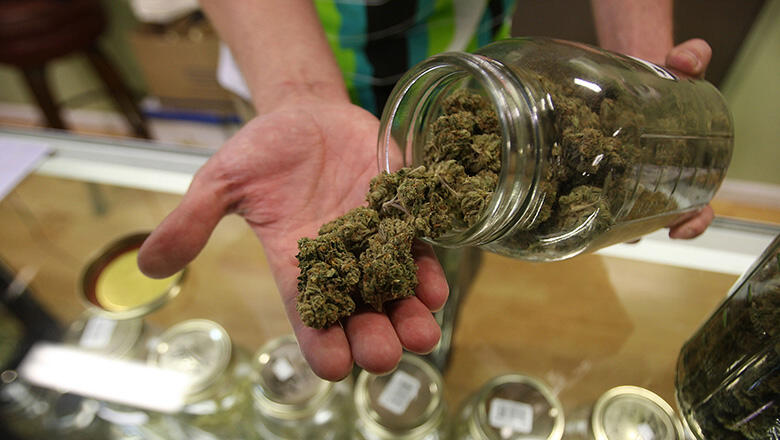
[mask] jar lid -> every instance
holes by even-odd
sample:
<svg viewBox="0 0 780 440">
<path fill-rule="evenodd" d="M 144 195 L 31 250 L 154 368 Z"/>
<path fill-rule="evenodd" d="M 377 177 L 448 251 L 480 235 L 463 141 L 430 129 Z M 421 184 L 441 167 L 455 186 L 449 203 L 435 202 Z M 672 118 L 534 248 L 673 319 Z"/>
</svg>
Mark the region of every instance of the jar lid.
<svg viewBox="0 0 780 440">
<path fill-rule="evenodd" d="M 191 395 L 202 391 L 214 382 L 226 369 L 230 361 L 232 346 L 230 338 L 226 330 L 218 324 L 212 321 L 200 319 L 194 319 L 181 322 L 169 328 L 158 337 L 156 346 L 150 351 L 147 359 L 148 363 L 162 368 L 171 369 L 191 374 L 194 378 L 190 391 Z"/>
<path fill-rule="evenodd" d="M 116 357 L 122 357 L 128 354 L 138 341 L 142 333 L 144 324 L 141 318 L 118 320 L 112 319 L 87 312 L 69 326 L 65 336 L 65 342 L 72 345 L 76 345 L 86 350 Z"/>
<path fill-rule="evenodd" d="M 295 418 L 317 408 L 332 388 L 333 383 L 320 378 L 312 370 L 302 354 L 295 338 L 291 334 L 270 341 L 259 349 L 254 356 L 252 363 L 253 371 L 253 382 L 251 391 L 259 410 L 281 418 Z"/>
<path fill-rule="evenodd" d="M 80 278 L 79 295 L 82 301 L 91 312 L 114 319 L 128 319 L 144 316 L 164 305 L 179 293 L 186 270 L 181 271 L 168 278 L 160 279 L 149 278 L 140 271 L 137 264 L 138 251 L 149 233 L 139 233 L 123 237 L 109 244 L 95 255 L 84 269 Z"/>
<path fill-rule="evenodd" d="M 508 374 L 493 378 L 484 385 L 475 398 L 475 406 L 469 429 L 480 437 L 491 439 L 535 439 L 558 440 L 562 437 L 564 428 L 564 416 L 561 403 L 545 384 L 534 378 L 519 374 Z"/>
<path fill-rule="evenodd" d="M 632 439 L 675 440 L 682 440 L 684 436 L 681 423 L 675 414 L 671 406 L 659 396 L 646 389 L 634 386 L 621 386 L 609 390 L 600 397 L 594 406 L 591 421 L 591 426 L 595 440 L 625 440 Z"/>
<path fill-rule="evenodd" d="M 359 375 L 355 387 L 355 403 L 358 416 L 364 423 L 365 429 L 371 431 L 370 435 L 386 438 L 401 435 L 424 435 L 436 429 L 442 424 L 446 410 L 444 397 L 443 380 L 440 372 L 420 357 L 404 352 L 397 368 L 391 373 L 383 375 L 375 375 L 363 370 Z"/>
</svg>

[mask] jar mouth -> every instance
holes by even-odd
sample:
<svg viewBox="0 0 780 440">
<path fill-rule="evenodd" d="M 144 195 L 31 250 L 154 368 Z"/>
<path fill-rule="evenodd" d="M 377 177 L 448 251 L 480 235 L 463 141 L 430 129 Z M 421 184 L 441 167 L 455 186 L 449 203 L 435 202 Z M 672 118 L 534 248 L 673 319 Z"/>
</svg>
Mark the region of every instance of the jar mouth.
<svg viewBox="0 0 780 440">
<path fill-rule="evenodd" d="M 378 143 L 378 170 L 390 173 L 402 168 L 422 165 L 422 148 L 415 148 L 415 142 L 425 138 L 427 128 L 436 116 L 436 103 L 453 92 L 465 88 L 474 90 L 489 101 L 497 115 L 501 133 L 501 167 L 495 189 L 477 221 L 470 227 L 450 231 L 435 239 L 423 238 L 429 243 L 445 247 L 458 247 L 488 243 L 511 225 L 511 218 L 530 201 L 538 167 L 538 120 L 530 93 L 521 81 L 510 69 L 500 62 L 482 55 L 462 52 L 449 52 L 433 56 L 414 67 L 402 77 L 390 95 L 382 115 Z"/>
</svg>

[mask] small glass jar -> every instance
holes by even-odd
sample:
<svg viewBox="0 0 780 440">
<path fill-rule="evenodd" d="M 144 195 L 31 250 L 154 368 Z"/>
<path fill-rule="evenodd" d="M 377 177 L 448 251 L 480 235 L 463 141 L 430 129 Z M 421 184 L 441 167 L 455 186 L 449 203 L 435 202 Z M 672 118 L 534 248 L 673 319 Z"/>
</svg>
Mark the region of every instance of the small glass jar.
<svg viewBox="0 0 780 440">
<path fill-rule="evenodd" d="M 536 379 L 521 374 L 507 374 L 493 378 L 467 400 L 460 411 L 455 429 L 454 440 L 519 440 L 523 439 L 560 440 L 564 430 L 564 413 L 560 402 L 545 384 Z"/>
<path fill-rule="evenodd" d="M 51 408 L 51 395 L 49 391 L 29 384 L 22 380 L 15 370 L 7 370 L 0 372 L 0 421 L 3 427 L 12 434 L 24 439 L 29 438 L 42 438 L 45 432 L 44 425 L 44 418 Z"/>
<path fill-rule="evenodd" d="M 363 370 L 358 376 L 355 386 L 354 400 L 357 416 L 353 438 L 359 440 L 441 440 L 449 438 L 446 401 L 444 395 L 443 380 L 439 371 L 421 357 L 408 353 L 404 353 L 397 367 L 392 373 L 384 375 L 376 375 Z"/>
<path fill-rule="evenodd" d="M 354 413 L 351 399 L 353 389 L 351 377 L 338 382 L 329 382 L 318 377 L 311 369 L 302 354 L 295 338 L 291 335 L 274 339 L 259 349 L 252 360 L 253 370 L 251 388 L 253 403 L 250 412 L 253 430 L 251 437 L 265 440 L 284 439 L 309 439 L 338 440 L 347 438 L 351 429 Z"/>
<path fill-rule="evenodd" d="M 248 387 L 251 371 L 248 355 L 242 350 L 233 347 L 229 336 L 225 329 L 215 322 L 199 319 L 194 319 L 181 322 L 165 330 L 157 339 L 157 345 L 149 354 L 148 363 L 163 368 L 186 372 L 193 375 L 193 383 L 187 398 L 187 403 L 181 412 L 174 417 L 165 417 L 165 423 L 169 431 L 178 433 L 173 437 L 224 440 L 244 438 L 241 428 L 245 407 L 248 402 Z"/>
<path fill-rule="evenodd" d="M 543 38 L 516 38 L 493 43 L 473 53 L 448 53 L 436 55 L 412 68 L 397 84 L 382 115 L 378 146 L 379 168 L 390 173 L 400 168 L 431 164 L 428 144 L 444 150 L 465 141 L 455 131 L 443 137 L 435 133 L 437 123 L 465 107 L 447 104 L 447 99 L 465 90 L 480 95 L 494 107 L 496 120 L 484 125 L 468 120 L 455 124 L 464 134 L 478 136 L 489 129 L 498 133 L 494 152 L 501 157 L 495 188 L 476 222 L 428 240 L 443 247 L 476 246 L 502 255 L 536 261 L 558 260 L 629 240 L 671 224 L 708 204 L 725 176 L 733 148 L 732 118 L 723 98 L 713 85 L 703 80 L 683 79 L 652 63 L 581 44 Z M 453 189 L 442 183 L 442 193 Z"/>
<path fill-rule="evenodd" d="M 153 336 L 153 332 L 142 318 L 136 318 L 117 320 L 87 312 L 70 324 L 65 334 L 64 343 L 70 345 L 77 346 L 85 350 L 117 358 L 134 359 L 146 359 L 148 347 L 146 345 Z"/>
<path fill-rule="evenodd" d="M 684 433 L 682 425 L 671 406 L 659 396 L 649 390 L 634 386 L 621 386 L 610 389 L 599 398 L 592 407 L 584 408 L 567 415 L 565 438 L 572 440 L 684 440 Z"/>
<path fill-rule="evenodd" d="M 683 419 L 697 439 L 780 439 L 780 236 L 778 236 L 730 290 L 729 295 L 710 317 L 684 345 L 678 359 L 676 382 L 676 396 Z"/>
</svg>

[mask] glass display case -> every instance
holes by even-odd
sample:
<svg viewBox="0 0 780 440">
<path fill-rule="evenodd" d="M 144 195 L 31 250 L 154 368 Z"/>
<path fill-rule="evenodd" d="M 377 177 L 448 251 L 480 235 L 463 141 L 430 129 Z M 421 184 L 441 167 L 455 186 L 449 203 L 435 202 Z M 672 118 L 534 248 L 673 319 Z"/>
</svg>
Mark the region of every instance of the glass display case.
<svg viewBox="0 0 780 440">
<path fill-rule="evenodd" d="M 545 263 L 525 262 L 487 253 L 472 259 L 478 268 L 445 261 L 458 300 L 448 306 L 451 318 L 444 319 L 446 344 L 429 358 L 442 372 L 444 395 L 451 420 L 472 394 L 492 378 L 509 374 L 527 375 L 541 381 L 560 402 L 564 414 L 589 405 L 611 388 L 628 385 L 647 388 L 674 407 L 676 361 L 683 345 L 723 299 L 735 282 L 779 232 L 776 226 L 717 219 L 704 235 L 691 241 L 667 240 L 664 230 L 646 237 L 638 244 L 621 244 L 565 261 Z M 53 132 L 0 130 L 0 145 L 43 145 L 48 152 L 0 202 L 0 258 L 8 273 L 0 318 L 11 330 L 0 335 L 0 346 L 39 324 L 37 316 L 52 317 L 52 325 L 64 329 L 83 320 L 86 307 L 79 295 L 80 276 L 97 251 L 121 237 L 153 229 L 179 201 L 192 176 L 213 151 L 116 139 L 77 137 Z M 250 353 L 291 331 L 262 247 L 243 219 L 233 215 L 221 221 L 204 250 L 189 266 L 177 296 L 142 318 L 152 334 L 159 334 L 178 323 L 194 319 L 214 321 L 227 331 L 233 346 Z M 17 387 L 16 412 L 38 414 L 38 394 Z M 12 306 L 26 296 L 42 311 L 38 314 L 21 314 Z M 19 378 L 4 372 L 2 384 L 17 383 Z M 89 425 L 90 432 L 106 432 L 106 428 Z M 11 355 L 5 357 L 3 368 L 12 366 Z M 24 409 L 24 401 L 37 406 Z"/>
</svg>

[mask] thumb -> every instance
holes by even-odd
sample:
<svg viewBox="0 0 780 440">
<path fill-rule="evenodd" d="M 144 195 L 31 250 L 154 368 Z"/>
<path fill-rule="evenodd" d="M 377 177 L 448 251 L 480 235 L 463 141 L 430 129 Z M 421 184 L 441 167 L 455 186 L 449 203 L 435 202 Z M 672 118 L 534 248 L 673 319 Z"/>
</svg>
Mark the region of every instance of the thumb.
<svg viewBox="0 0 780 440">
<path fill-rule="evenodd" d="M 215 227 L 226 213 L 229 205 L 226 200 L 221 200 L 215 182 L 204 177 L 205 173 L 201 170 L 196 174 L 190 187 L 180 203 L 155 229 L 145 241 L 139 251 L 138 266 L 144 274 L 153 278 L 163 278 L 174 274 L 182 269 L 197 256 L 205 245 Z"/>
<path fill-rule="evenodd" d="M 706 41 L 697 38 L 686 41 L 676 46 L 670 50 L 666 58 L 666 66 L 684 75 L 696 78 L 703 78 L 707 67 L 712 57 L 712 49 Z"/>
</svg>

